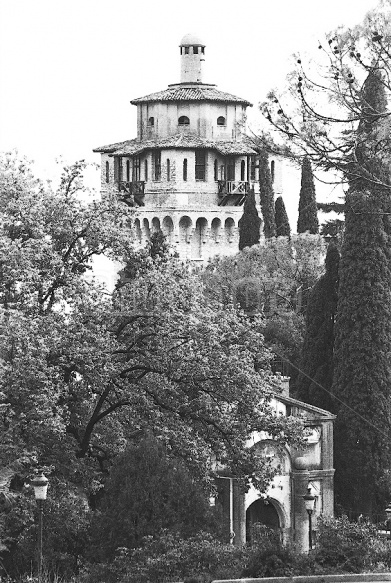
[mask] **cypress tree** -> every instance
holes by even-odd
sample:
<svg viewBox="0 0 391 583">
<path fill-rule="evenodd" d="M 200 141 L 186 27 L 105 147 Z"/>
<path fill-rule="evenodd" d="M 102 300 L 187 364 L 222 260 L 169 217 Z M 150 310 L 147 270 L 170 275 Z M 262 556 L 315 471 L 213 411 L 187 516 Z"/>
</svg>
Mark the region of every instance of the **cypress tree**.
<svg viewBox="0 0 391 583">
<path fill-rule="evenodd" d="M 246 197 L 243 210 L 243 214 L 238 223 L 239 229 L 239 250 L 243 249 L 259 243 L 260 239 L 260 227 L 262 222 L 259 216 L 256 208 L 254 191 L 252 189 Z"/>
<path fill-rule="evenodd" d="M 306 156 L 302 161 L 301 180 L 301 187 L 299 201 L 299 214 L 297 226 L 297 232 L 300 233 L 308 232 L 312 234 L 318 234 L 319 230 L 319 225 L 317 213 L 317 209 L 315 189 L 313 174 L 310 161 Z"/>
<path fill-rule="evenodd" d="M 334 374 L 333 391 L 336 397 L 337 414 L 335 447 L 336 497 L 342 508 L 365 514 L 382 511 L 390 494 L 387 470 L 390 466 L 390 447 L 389 442 L 391 395 L 391 284 L 390 229 L 389 222 L 390 200 L 389 190 L 382 185 L 389 183 L 388 165 L 382 162 L 382 149 L 378 148 L 383 130 L 379 114 L 385 112 L 386 104 L 384 88 L 379 73 L 375 71 L 369 74 L 362 91 L 363 113 L 357 132 L 357 146 L 355 159 L 351 163 L 351 187 L 346 196 L 345 230 L 340 269 L 339 293 L 334 352 Z"/>
<path fill-rule="evenodd" d="M 264 223 L 264 234 L 266 238 L 272 238 L 276 236 L 276 229 L 274 205 L 274 195 L 270 170 L 269 165 L 268 154 L 263 150 L 259 155 L 259 176 L 260 198 L 261 209 Z"/>
<path fill-rule="evenodd" d="M 334 410 L 335 405 L 330 395 L 333 377 L 334 323 L 337 309 L 338 289 L 338 273 L 340 254 L 334 243 L 329 243 L 325 263 L 326 269 L 325 274 L 317 281 L 312 290 L 308 301 L 306 317 L 306 326 L 300 366 L 301 371 L 297 383 L 297 392 L 300 399 L 311 404 L 330 411 Z"/>
<path fill-rule="evenodd" d="M 361 117 L 357 133 L 357 144 L 354 159 L 349 165 L 350 175 L 350 184 L 351 188 L 362 191 L 368 187 L 374 195 L 380 191 L 380 197 L 384 189 L 382 185 L 378 183 L 378 179 L 384 177 L 386 183 L 388 182 L 384 168 L 389 162 L 389 119 L 383 117 L 387 110 L 387 98 L 381 73 L 378 68 L 373 68 L 369 73 L 363 85 L 361 93 Z M 381 134 L 386 133 L 386 138 Z"/>
<path fill-rule="evenodd" d="M 365 514 L 383 510 L 388 494 L 384 489 L 384 469 L 389 467 L 389 448 L 391 371 L 390 362 L 391 336 L 390 272 L 389 244 L 378 202 L 365 193 L 349 192 L 345 202 L 355 210 L 347 213 L 344 243 L 342 250 L 338 307 L 334 353 L 335 357 L 333 391 L 338 399 L 336 403 L 337 412 L 335 450 L 336 484 L 336 498 L 343 508 Z"/>
<path fill-rule="evenodd" d="M 290 237 L 291 231 L 288 217 L 284 203 L 283 199 L 280 195 L 275 202 L 275 213 L 276 235 L 279 236 L 285 236 Z"/>
</svg>

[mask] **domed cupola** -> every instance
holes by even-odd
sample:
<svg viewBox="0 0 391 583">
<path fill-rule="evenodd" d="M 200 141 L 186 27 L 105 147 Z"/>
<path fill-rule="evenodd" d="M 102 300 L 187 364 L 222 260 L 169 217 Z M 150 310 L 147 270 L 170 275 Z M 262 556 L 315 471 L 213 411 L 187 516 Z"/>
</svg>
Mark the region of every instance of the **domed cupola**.
<svg viewBox="0 0 391 583">
<path fill-rule="evenodd" d="M 180 44 L 181 64 L 181 83 L 202 83 L 202 65 L 205 59 L 205 44 L 197 37 L 191 34 L 187 34 L 182 39 Z"/>
</svg>

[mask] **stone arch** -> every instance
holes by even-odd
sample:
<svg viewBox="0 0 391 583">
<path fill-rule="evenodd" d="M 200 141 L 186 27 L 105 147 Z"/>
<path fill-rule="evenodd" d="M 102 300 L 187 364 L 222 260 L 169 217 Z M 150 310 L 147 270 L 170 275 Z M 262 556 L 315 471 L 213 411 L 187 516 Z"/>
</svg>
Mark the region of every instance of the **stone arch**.
<svg viewBox="0 0 391 583">
<path fill-rule="evenodd" d="M 153 217 L 152 222 L 152 232 L 155 233 L 161 230 L 160 221 L 161 220 L 157 217 Z"/>
<path fill-rule="evenodd" d="M 180 218 L 179 223 L 179 231 L 180 241 L 189 243 L 191 239 L 191 236 L 192 222 L 190 217 L 185 215 Z"/>
<path fill-rule="evenodd" d="M 258 455 L 269 460 L 273 468 L 277 470 L 279 476 L 284 475 L 289 475 L 292 468 L 292 459 L 289 450 L 284 446 L 277 446 L 273 440 L 265 439 L 267 440 L 261 439 L 252 446 Z"/>
<path fill-rule="evenodd" d="M 145 239 L 149 241 L 150 239 L 151 232 L 150 231 L 150 227 L 149 220 L 146 218 L 144 218 L 143 221 L 143 230 Z"/>
<path fill-rule="evenodd" d="M 252 532 L 254 524 L 258 523 L 274 530 L 278 535 L 282 543 L 286 543 L 289 538 L 289 517 L 287 511 L 279 500 L 269 496 L 262 496 L 250 504 L 246 510 L 246 538 L 247 542 L 251 541 Z"/>
<path fill-rule="evenodd" d="M 140 221 L 138 218 L 134 220 L 133 228 L 134 226 L 134 237 L 137 242 L 140 243 L 142 242 L 142 233 Z"/>
<path fill-rule="evenodd" d="M 174 227 L 173 222 L 171 216 L 167 216 L 163 218 L 162 225 L 162 230 L 168 241 L 172 242 Z"/>
<path fill-rule="evenodd" d="M 233 242 L 235 231 L 235 223 L 233 218 L 231 217 L 230 217 L 225 220 L 225 227 L 224 225 L 226 239 L 229 243 Z"/>
<path fill-rule="evenodd" d="M 199 217 L 196 222 L 195 230 L 193 239 L 192 252 L 192 258 L 202 258 L 203 254 L 203 247 L 206 241 L 207 235 L 207 231 L 208 223 L 205 217 Z"/>
<path fill-rule="evenodd" d="M 211 226 L 211 239 L 216 243 L 219 241 L 221 228 L 221 221 L 219 218 L 215 217 L 212 221 Z"/>
<path fill-rule="evenodd" d="M 268 497 L 260 497 L 249 505 L 246 511 L 246 537 L 247 541 L 251 541 L 252 530 L 254 525 L 258 523 L 266 526 L 279 533 L 282 526 L 280 516 L 274 501 Z"/>
</svg>

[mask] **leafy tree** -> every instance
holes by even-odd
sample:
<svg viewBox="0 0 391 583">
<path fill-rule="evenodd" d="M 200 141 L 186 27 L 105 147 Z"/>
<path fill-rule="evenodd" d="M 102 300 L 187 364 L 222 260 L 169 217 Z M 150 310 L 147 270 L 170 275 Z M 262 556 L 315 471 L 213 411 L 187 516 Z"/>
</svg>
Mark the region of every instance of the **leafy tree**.
<svg viewBox="0 0 391 583">
<path fill-rule="evenodd" d="M 118 458 L 113 467 L 97 514 L 93 522 L 93 537 L 91 549 L 93 561 L 100 561 L 114 558 L 116 549 L 120 547 L 134 548 L 141 545 L 144 537 L 158 534 L 163 528 L 173 533 L 179 533 L 185 538 L 202 530 L 214 527 L 213 513 L 209 505 L 208 493 L 203 489 L 201 484 L 195 482 L 189 474 L 182 459 L 173 457 L 163 443 L 150 436 L 143 437 L 138 444 L 129 444 L 124 452 Z"/>
<path fill-rule="evenodd" d="M 262 106 L 262 111 L 279 138 L 284 137 L 286 141 L 284 145 L 285 153 L 296 159 L 308 156 L 317 169 L 331 171 L 329 181 L 353 184 L 355 180 L 364 180 L 367 188 L 378 183 L 379 179 L 366 164 L 369 159 L 390 158 L 390 138 L 388 128 L 389 113 L 384 108 L 384 94 L 388 95 L 391 88 L 390 79 L 390 61 L 391 39 L 390 8 L 387 3 L 383 3 L 368 13 L 361 24 L 350 28 L 340 27 L 326 35 L 317 48 L 318 57 L 307 58 L 296 54 L 296 68 L 287 77 L 288 87 L 269 93 L 267 100 Z M 374 122 L 382 128 L 370 142 L 366 138 L 366 132 L 358 132 L 359 125 L 369 128 Z M 382 85 L 383 97 L 375 86 Z M 385 189 L 390 190 L 386 180 L 383 184 Z"/>
<path fill-rule="evenodd" d="M 302 162 L 301 177 L 301 187 L 299 199 L 299 212 L 297 228 L 298 233 L 308 232 L 312 234 L 317 234 L 319 231 L 319 224 L 317 214 L 316 196 L 315 191 L 314 180 L 310 161 L 308 157 L 305 157 Z"/>
<path fill-rule="evenodd" d="M 259 159 L 259 177 L 260 197 L 260 201 L 264 225 L 264 234 L 267 239 L 269 239 L 276 236 L 275 212 L 274 209 L 274 195 L 268 157 L 266 150 L 261 150 L 258 157 Z"/>
<path fill-rule="evenodd" d="M 277 359 L 286 363 L 285 370 L 294 383 L 301 353 L 302 337 L 304 330 L 304 323 L 301 311 L 301 301 L 303 289 L 311 289 L 321 274 L 321 265 L 325 250 L 324 240 L 318 235 L 293 235 L 290 239 L 283 237 L 268 240 L 263 245 L 251 247 L 232 257 L 217 258 L 208 265 L 203 274 L 207 294 L 228 306 L 233 303 L 242 309 L 248 316 L 253 317 L 257 314 L 262 314 L 263 318 L 259 325 L 268 346 L 275 356 L 273 368 Z"/>
<path fill-rule="evenodd" d="M 259 216 L 256 208 L 254 191 L 253 190 L 248 193 L 245 200 L 242 217 L 239 220 L 239 250 L 241 250 L 245 247 L 251 247 L 252 245 L 259 244 L 260 238 L 260 227 L 262 222 Z"/>
<path fill-rule="evenodd" d="M 331 242 L 328 248 L 325 262 L 326 272 L 313 287 L 309 299 L 306 317 L 306 327 L 300 365 L 301 372 L 297 382 L 297 393 L 299 398 L 307 402 L 332 412 L 335 407 L 331 394 L 333 374 L 334 324 L 337 310 L 338 290 L 338 273 L 340 256 L 337 247 Z"/>
<path fill-rule="evenodd" d="M 341 258 L 339 295 L 336 325 L 334 375 L 333 391 L 338 412 L 336 428 L 336 492 L 339 503 L 345 508 L 368 514 L 384 508 L 390 490 L 387 472 L 390 466 L 388 436 L 390 424 L 389 404 L 390 294 L 390 180 L 389 176 L 390 142 L 388 101 L 390 92 L 390 61 L 391 33 L 389 4 L 383 3 L 379 8 L 368 14 L 361 25 L 332 33 L 318 46 L 324 62 L 318 66 L 304 64 L 301 56 L 297 60 L 298 70 L 290 78 L 298 82 L 292 93 L 300 102 L 298 111 L 276 94 L 271 95 L 264 111 L 272 125 L 288 138 L 292 155 L 300 153 L 310 157 L 317 167 L 334 171 L 333 179 L 348 183 L 350 188 L 346 196 L 345 229 Z"/>
<path fill-rule="evenodd" d="M 276 232 L 276 236 L 281 236 L 290 237 L 291 231 L 288 217 L 283 199 L 280 195 L 275 202 L 275 214 Z"/>
<path fill-rule="evenodd" d="M 294 420 L 276 417 L 268 403 L 274 390 L 269 365 L 271 356 L 259 332 L 256 320 L 250 323 L 237 311 L 207 297 L 198 276 L 178 261 L 148 257 L 112 295 L 89 274 L 93 258 L 102 253 L 124 264 L 136 256 L 131 246 L 130 227 L 133 211 L 110 195 L 101 202 L 81 202 L 79 195 L 87 196 L 81 181 L 86 164 L 82 162 L 64 169 L 58 190 L 54 191 L 33 177 L 28 163 L 6 154 L 0 160 L 0 350 L 2 373 L 0 377 L 0 437 L 1 441 L 0 464 L 13 474 L 6 473 L 4 491 L 7 496 L 16 473 L 22 485 L 38 462 L 52 471 L 51 479 L 87 501 L 93 509 L 113 461 L 124 449 L 127 442 L 152 429 L 167 447 L 180 456 L 194 476 L 206 483 L 213 478 L 212 458 L 219 461 L 245 480 L 252 480 L 262 489 L 270 478 L 269 466 L 260 463 L 245 445 L 252 430 L 264 430 L 281 442 L 298 436 L 298 425 Z M 15 535 L 19 544 L 29 526 L 31 506 Z M 21 487 L 18 497 L 28 496 Z M 11 547 L 14 558 L 19 549 Z M 0 543 L 9 549 L 12 544 Z"/>
</svg>

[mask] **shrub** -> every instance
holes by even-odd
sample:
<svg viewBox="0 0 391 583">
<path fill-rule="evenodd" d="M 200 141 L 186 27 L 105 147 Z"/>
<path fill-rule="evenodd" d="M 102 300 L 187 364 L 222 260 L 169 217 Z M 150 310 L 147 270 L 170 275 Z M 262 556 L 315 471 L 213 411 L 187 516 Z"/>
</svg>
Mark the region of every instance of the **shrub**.
<svg viewBox="0 0 391 583">
<path fill-rule="evenodd" d="M 228 544 L 223 543 L 213 538 L 211 534 L 202 532 L 187 539 L 183 539 L 177 534 L 169 533 L 164 531 L 158 536 L 151 536 L 145 537 L 143 546 L 134 550 L 120 549 L 115 560 L 110 566 L 106 564 L 92 565 L 88 575 L 84 577 L 86 583 L 99 581 L 125 583 L 164 583 L 179 580 L 184 580 L 190 583 L 194 578 L 197 583 L 210 583 L 213 579 L 239 577 L 246 551 Z"/>
<path fill-rule="evenodd" d="M 370 569 L 379 560 L 375 557 L 380 551 L 380 543 L 375 526 L 370 524 L 350 522 L 346 516 L 339 518 L 321 517 L 318 521 L 318 547 L 315 554 L 317 562 L 321 565 L 329 567 L 338 567 L 339 571 L 359 572 L 365 569 Z"/>
</svg>

